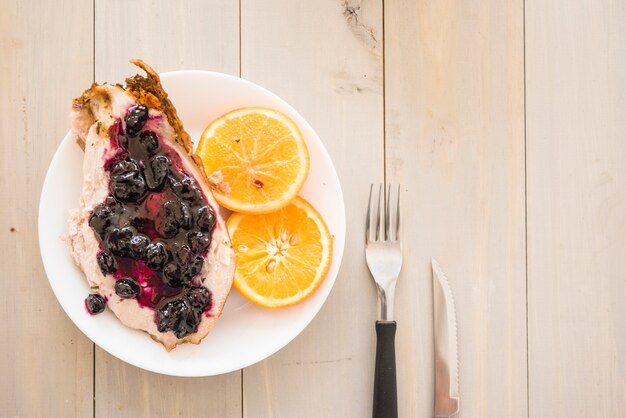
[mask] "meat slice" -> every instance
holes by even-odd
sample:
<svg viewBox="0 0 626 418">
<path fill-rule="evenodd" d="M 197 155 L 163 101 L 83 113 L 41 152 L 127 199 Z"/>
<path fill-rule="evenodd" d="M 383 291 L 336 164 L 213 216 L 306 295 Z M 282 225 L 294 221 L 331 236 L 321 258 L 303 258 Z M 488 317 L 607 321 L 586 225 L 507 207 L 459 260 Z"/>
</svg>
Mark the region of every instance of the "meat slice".
<svg viewBox="0 0 626 418">
<path fill-rule="evenodd" d="M 146 332 L 169 351 L 185 342 L 197 344 L 208 334 L 220 315 L 232 285 L 235 265 L 234 253 L 225 225 L 209 187 L 200 159 L 193 154 L 191 141 L 160 83 L 158 75 L 143 62 L 134 59 L 135 64 L 146 71 L 147 77 L 136 75 L 126 80 L 126 85 L 94 84 L 72 103 L 72 128 L 84 152 L 83 183 L 80 206 L 70 212 L 68 242 L 74 261 L 84 272 L 93 292 L 99 294 L 123 324 Z"/>
</svg>

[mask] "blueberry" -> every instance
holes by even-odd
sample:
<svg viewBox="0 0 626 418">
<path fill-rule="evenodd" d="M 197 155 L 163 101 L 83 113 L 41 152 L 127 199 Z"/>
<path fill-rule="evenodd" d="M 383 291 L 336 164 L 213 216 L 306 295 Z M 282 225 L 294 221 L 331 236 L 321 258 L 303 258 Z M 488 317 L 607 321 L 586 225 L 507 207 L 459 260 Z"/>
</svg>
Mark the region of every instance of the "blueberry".
<svg viewBox="0 0 626 418">
<path fill-rule="evenodd" d="M 156 242 L 149 245 L 147 249 L 145 258 L 147 266 L 154 270 L 158 271 L 162 269 L 167 261 L 168 255 L 164 244 L 160 242 Z"/>
<path fill-rule="evenodd" d="M 139 231 L 143 231 L 150 230 L 153 225 L 152 220 L 145 218 L 143 214 L 136 210 L 132 215 L 128 217 L 128 221 L 130 225 Z"/>
<path fill-rule="evenodd" d="M 137 234 L 130 239 L 129 246 L 133 258 L 138 259 L 142 259 L 145 257 L 147 249 L 150 243 L 150 241 L 148 237 L 142 234 Z"/>
<path fill-rule="evenodd" d="M 186 264 L 181 266 L 181 278 L 183 283 L 187 283 L 191 282 L 194 277 L 198 275 L 201 271 L 204 263 L 204 260 L 200 257 L 194 257 Z"/>
<path fill-rule="evenodd" d="M 95 207 L 92 212 L 89 219 L 89 224 L 99 236 L 103 239 L 108 231 L 118 224 L 120 216 L 124 210 L 120 203 L 111 196 L 108 196 L 103 203 Z"/>
<path fill-rule="evenodd" d="M 163 202 L 163 203 L 159 212 L 159 216 L 168 217 L 174 219 L 175 215 L 174 215 L 178 205 L 177 204 L 178 202 L 174 200 L 170 200 Z"/>
<path fill-rule="evenodd" d="M 200 193 L 197 187 L 193 178 L 186 176 L 179 180 L 173 177 L 170 177 L 170 184 L 173 191 L 180 197 L 186 200 L 200 200 Z"/>
<path fill-rule="evenodd" d="M 130 241 L 130 240 L 135 233 L 136 235 L 136 229 L 130 226 L 125 226 L 120 229 L 120 237 L 126 240 Z"/>
<path fill-rule="evenodd" d="M 177 338 L 182 338 L 191 333 L 196 332 L 199 319 L 187 300 L 182 299 L 176 299 L 167 302 L 157 310 L 157 328 L 159 332 L 173 331 Z"/>
<path fill-rule="evenodd" d="M 136 135 L 144 126 L 148 119 L 148 110 L 144 105 L 138 104 L 129 108 L 125 118 L 126 126 L 126 133 L 131 136 Z"/>
<path fill-rule="evenodd" d="M 174 236 L 178 231 L 178 223 L 171 219 L 162 219 L 161 221 L 156 223 L 156 228 L 160 235 L 166 238 L 170 238 Z"/>
<path fill-rule="evenodd" d="M 207 288 L 199 286 L 201 287 L 191 287 L 187 294 L 187 299 L 193 308 L 198 309 L 202 311 L 209 305 L 211 298 L 210 292 Z"/>
<path fill-rule="evenodd" d="M 169 238 L 173 237 L 177 232 L 180 227 L 188 229 L 191 225 L 191 212 L 186 203 L 179 201 L 171 200 L 163 203 L 163 204 L 157 215 L 155 226 L 158 232 L 164 237 Z"/>
<path fill-rule="evenodd" d="M 180 287 L 184 284 L 182 275 L 180 267 L 175 263 L 168 263 L 163 270 L 163 281 L 171 287 Z"/>
<path fill-rule="evenodd" d="M 197 254 L 203 253 L 210 245 L 211 239 L 208 235 L 202 232 L 197 231 L 195 232 L 189 232 L 187 236 L 188 240 L 191 250 Z"/>
<path fill-rule="evenodd" d="M 204 261 L 201 257 L 195 257 L 187 246 L 182 246 L 175 254 L 177 261 L 168 263 L 163 270 L 163 281 L 171 287 L 180 287 L 191 282 L 193 278 L 199 274 L 203 267 Z"/>
<path fill-rule="evenodd" d="M 127 212 L 127 208 L 123 206 L 123 204 L 116 199 L 111 195 L 106 198 L 103 204 L 104 205 L 110 208 L 111 214 L 111 220 L 112 226 L 118 225 L 123 215 Z"/>
<path fill-rule="evenodd" d="M 138 172 L 139 168 L 138 164 L 133 160 L 118 160 L 113 163 L 110 167 L 110 171 L 112 176 L 125 174 L 131 172 Z"/>
<path fill-rule="evenodd" d="M 86 306 L 89 312 L 94 315 L 103 312 L 106 306 L 106 301 L 101 295 L 97 294 L 89 294 L 86 300 Z"/>
<path fill-rule="evenodd" d="M 97 259 L 101 272 L 105 275 L 114 273 L 117 269 L 117 264 L 114 258 L 108 251 L 103 251 L 98 254 Z"/>
<path fill-rule="evenodd" d="M 137 297 L 140 293 L 141 289 L 138 283 L 133 280 L 129 278 L 123 278 L 116 281 L 115 286 L 115 293 L 119 296 L 123 298 L 133 298 Z"/>
<path fill-rule="evenodd" d="M 176 251 L 176 257 L 181 266 L 183 266 L 187 264 L 193 259 L 193 255 L 192 251 L 190 247 L 186 245 L 181 245 Z"/>
<path fill-rule="evenodd" d="M 203 206 L 198 209 L 195 216 L 196 224 L 202 231 L 207 232 L 211 231 L 215 224 L 216 219 L 215 214 L 211 208 L 207 206 Z"/>
<path fill-rule="evenodd" d="M 112 229 L 108 237 L 107 243 L 110 251 L 115 255 L 123 257 L 132 257 L 133 254 L 131 248 L 130 242 L 132 238 L 136 233 L 135 228 L 127 226 L 123 228 L 116 228 Z"/>
<path fill-rule="evenodd" d="M 162 236 L 168 238 L 173 237 L 177 233 L 180 226 L 177 220 L 176 212 L 179 203 L 175 201 L 167 201 L 164 202 L 157 215 L 155 222 L 155 228 Z"/>
<path fill-rule="evenodd" d="M 159 148 L 159 141 L 158 137 L 155 132 L 149 131 L 145 131 L 140 134 L 139 138 L 139 142 L 148 155 L 151 156 L 157 152 Z"/>
<path fill-rule="evenodd" d="M 124 202 L 137 202 L 143 198 L 147 191 L 145 180 L 139 171 L 129 171 L 119 174 L 115 174 L 111 176 L 110 185 L 111 192 L 114 197 Z"/>
<path fill-rule="evenodd" d="M 94 209 L 89 219 L 89 224 L 100 237 L 103 238 L 108 229 L 112 226 L 113 222 L 116 220 L 113 212 L 109 206 L 101 205 L 97 205 Z"/>
<path fill-rule="evenodd" d="M 178 200 L 178 204 L 175 213 L 176 219 L 179 224 L 182 228 L 189 229 L 191 225 L 192 218 L 191 211 L 186 203 Z"/>
<path fill-rule="evenodd" d="M 113 213 L 118 214 L 124 211 L 124 209 L 122 205 L 112 196 L 107 196 L 104 201 L 102 205 L 109 207 L 112 212 Z"/>
<path fill-rule="evenodd" d="M 169 160 L 164 156 L 160 155 L 154 157 L 150 159 L 146 167 L 144 167 L 144 175 L 147 187 L 151 190 L 157 190 L 161 189 L 165 182 L 169 169 Z"/>
</svg>

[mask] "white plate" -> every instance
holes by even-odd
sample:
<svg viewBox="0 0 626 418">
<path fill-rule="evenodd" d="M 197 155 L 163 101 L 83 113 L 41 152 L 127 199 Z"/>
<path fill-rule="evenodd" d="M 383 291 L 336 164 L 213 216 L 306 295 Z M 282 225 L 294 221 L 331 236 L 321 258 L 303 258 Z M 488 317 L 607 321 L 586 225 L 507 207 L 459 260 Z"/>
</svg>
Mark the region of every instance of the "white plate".
<svg viewBox="0 0 626 418">
<path fill-rule="evenodd" d="M 330 292 L 335 281 L 343 253 L 345 237 L 345 208 L 338 177 L 328 153 L 314 130 L 289 104 L 265 89 L 245 80 L 219 73 L 200 71 L 177 71 L 161 75 L 163 84 L 191 137 L 197 139 L 208 123 L 230 110 L 248 106 L 263 106 L 279 110 L 291 117 L 299 126 L 307 143 L 310 156 L 310 174 L 300 194 L 315 206 L 324 218 L 334 239 L 333 261 L 326 278 L 320 287 L 310 298 L 295 306 L 278 310 L 266 310 L 248 302 L 233 289 L 221 317 L 211 332 L 200 345 L 185 344 L 168 353 L 145 333 L 127 328 L 121 324 L 109 309 L 100 315 L 90 316 L 85 312 L 84 301 L 90 290 L 83 273 L 73 263 L 66 244 L 60 238 L 67 233 L 67 219 L 69 210 L 78 205 L 81 191 L 83 154 L 70 133 L 64 138 L 52 160 L 43 186 L 39 211 L 39 234 L 41 255 L 50 283 L 57 298 L 67 314 L 83 333 L 103 349 L 122 360 L 141 368 L 164 374 L 180 376 L 208 376 L 230 372 L 253 364 L 273 354 L 295 338 L 317 314 Z"/>
</svg>

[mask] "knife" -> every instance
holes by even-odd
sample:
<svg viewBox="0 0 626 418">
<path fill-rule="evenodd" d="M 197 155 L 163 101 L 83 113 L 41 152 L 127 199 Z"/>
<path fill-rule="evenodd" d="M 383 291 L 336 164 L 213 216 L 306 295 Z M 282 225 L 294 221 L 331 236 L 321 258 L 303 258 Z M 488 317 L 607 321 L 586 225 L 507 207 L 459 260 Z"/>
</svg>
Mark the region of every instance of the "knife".
<svg viewBox="0 0 626 418">
<path fill-rule="evenodd" d="M 435 385 L 434 418 L 449 418 L 458 414 L 460 399 L 459 392 L 458 365 L 457 329 L 454 302 L 448 281 L 440 266 L 436 260 L 431 259 L 433 276 L 434 341 L 435 363 Z"/>
</svg>

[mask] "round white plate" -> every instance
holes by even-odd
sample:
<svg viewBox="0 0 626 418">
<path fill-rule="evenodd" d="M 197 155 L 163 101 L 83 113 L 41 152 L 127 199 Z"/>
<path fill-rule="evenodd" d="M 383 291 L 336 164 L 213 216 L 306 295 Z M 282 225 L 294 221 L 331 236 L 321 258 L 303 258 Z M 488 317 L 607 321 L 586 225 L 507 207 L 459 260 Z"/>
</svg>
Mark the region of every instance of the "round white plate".
<svg viewBox="0 0 626 418">
<path fill-rule="evenodd" d="M 85 312 L 84 301 L 89 292 L 89 287 L 82 271 L 74 265 L 65 242 L 61 239 L 67 232 L 67 221 L 69 210 L 78 206 L 82 183 L 82 168 L 83 154 L 70 132 L 64 138 L 52 160 L 43 186 L 39 211 L 39 235 L 41 255 L 50 283 L 57 298 L 67 314 L 83 333 L 104 350 L 124 361 L 144 369 L 164 374 L 180 376 L 208 376 L 230 372 L 253 364 L 270 356 L 295 338 L 317 314 L 330 292 L 335 281 L 343 253 L 345 237 L 345 208 L 339 180 L 329 155 L 314 130 L 292 107 L 273 93 L 248 81 L 224 74 L 204 71 L 177 71 L 161 75 L 163 85 L 177 109 L 185 128 L 193 139 L 197 139 L 208 123 L 229 111 L 240 107 L 261 106 L 277 109 L 291 117 L 299 126 L 307 143 L 310 156 L 310 174 L 300 194 L 315 206 L 324 218 L 334 239 L 333 261 L 325 280 L 313 295 L 298 305 L 278 310 L 267 310 L 248 302 L 233 289 L 227 301 L 222 315 L 209 335 L 198 345 L 185 344 L 168 353 L 160 344 L 153 341 L 146 333 L 124 327 L 108 309 L 101 315 L 91 316 Z"/>
</svg>

